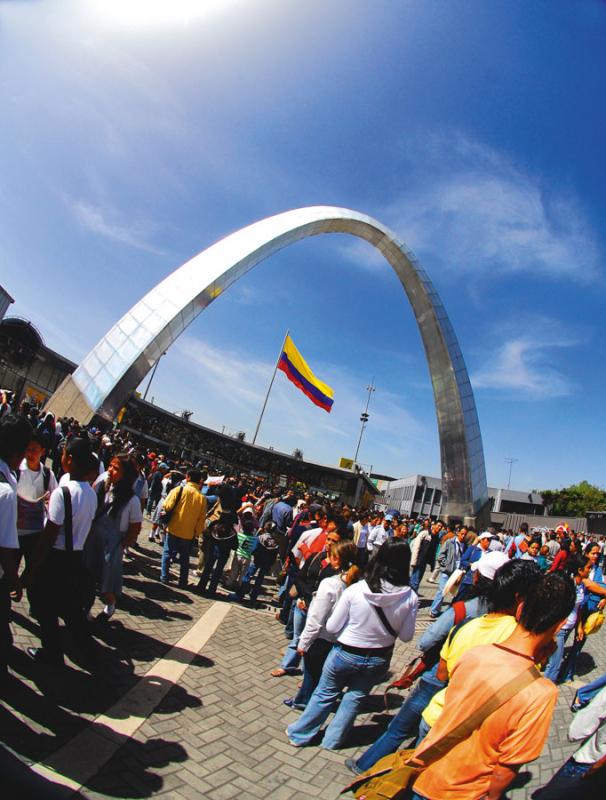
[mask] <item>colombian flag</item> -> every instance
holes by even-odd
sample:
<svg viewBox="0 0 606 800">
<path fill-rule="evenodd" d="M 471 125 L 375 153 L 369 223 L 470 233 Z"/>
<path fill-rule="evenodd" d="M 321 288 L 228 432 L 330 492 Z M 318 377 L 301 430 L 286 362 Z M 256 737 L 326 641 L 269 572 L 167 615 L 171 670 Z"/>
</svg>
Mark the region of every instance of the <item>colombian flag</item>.
<svg viewBox="0 0 606 800">
<path fill-rule="evenodd" d="M 291 338 L 287 336 L 278 364 L 278 368 L 283 371 L 286 375 L 312 402 L 330 413 L 333 403 L 334 391 L 315 376 L 308 365 L 299 352 Z"/>
</svg>

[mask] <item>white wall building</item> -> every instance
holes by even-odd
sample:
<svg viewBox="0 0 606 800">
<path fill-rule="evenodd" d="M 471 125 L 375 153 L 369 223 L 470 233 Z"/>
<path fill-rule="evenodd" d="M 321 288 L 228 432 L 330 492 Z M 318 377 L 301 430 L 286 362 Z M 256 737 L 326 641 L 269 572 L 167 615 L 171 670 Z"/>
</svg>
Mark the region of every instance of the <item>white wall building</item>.
<svg viewBox="0 0 606 800">
<path fill-rule="evenodd" d="M 390 482 L 376 500 L 376 504 L 383 510 L 389 509 L 398 511 L 402 515 L 415 518 L 419 516 L 437 518 L 441 516 L 442 508 L 442 482 L 439 478 L 416 474 Z M 491 513 L 500 515 L 511 514 L 543 515 L 546 513 L 541 494 L 534 492 L 525 492 L 502 488 L 489 487 L 488 492 L 491 503 Z"/>
</svg>

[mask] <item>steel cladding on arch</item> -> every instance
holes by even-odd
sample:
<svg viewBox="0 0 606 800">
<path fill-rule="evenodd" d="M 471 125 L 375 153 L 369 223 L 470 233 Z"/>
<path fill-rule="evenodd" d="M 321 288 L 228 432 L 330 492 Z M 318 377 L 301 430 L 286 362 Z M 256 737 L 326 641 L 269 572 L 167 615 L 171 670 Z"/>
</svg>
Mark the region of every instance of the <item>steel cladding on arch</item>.
<svg viewBox="0 0 606 800">
<path fill-rule="evenodd" d="M 395 234 L 374 219 L 349 209 L 316 206 L 285 212 L 254 223 L 224 238 L 198 254 L 158 284 L 125 314 L 89 353 L 71 376 L 67 377 L 49 401 L 48 408 L 58 415 L 72 415 L 86 423 L 97 413 L 110 420 L 163 353 L 201 312 L 239 278 L 261 261 L 288 245 L 307 237 L 331 232 L 346 233 L 366 240 L 381 252 L 397 274 L 412 306 L 421 335 L 429 367 L 433 387 L 440 442 L 445 514 L 457 517 L 476 517 L 488 500 L 482 441 L 472 389 L 455 333 L 441 301 L 427 274 Z"/>
</svg>

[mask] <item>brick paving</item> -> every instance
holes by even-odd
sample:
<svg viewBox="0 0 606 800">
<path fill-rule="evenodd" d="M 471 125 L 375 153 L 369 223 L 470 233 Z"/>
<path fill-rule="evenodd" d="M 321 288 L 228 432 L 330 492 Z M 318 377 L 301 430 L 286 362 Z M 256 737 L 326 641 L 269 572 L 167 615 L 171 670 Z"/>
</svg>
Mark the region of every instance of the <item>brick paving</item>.
<svg viewBox="0 0 606 800">
<path fill-rule="evenodd" d="M 102 736 L 118 743 L 119 748 L 78 795 L 83 798 L 207 798 L 211 800 L 254 798 L 335 800 L 351 776 L 342 763 L 346 757 L 361 753 L 380 733 L 403 698 L 398 692 L 390 695 L 390 712 L 385 711 L 381 686 L 377 688 L 356 724 L 349 748 L 337 753 L 314 748 L 291 748 L 283 730 L 297 715 L 281 703 L 296 691 L 297 677 L 271 678 L 268 672 L 277 665 L 287 641 L 270 608 L 258 611 L 232 605 L 227 616 L 176 685 L 160 687 L 158 705 L 130 740 L 94 721 L 130 689 L 210 607 L 212 602 L 159 582 L 159 546 L 145 543 L 141 552 L 127 564 L 124 595 L 114 622 L 99 629 L 99 669 L 93 677 L 71 661 L 64 670 L 42 670 L 23 654 L 23 647 L 37 643 L 36 626 L 26 615 L 26 603 L 16 607 L 13 628 L 17 647 L 11 668 L 16 676 L 9 697 L 0 703 L 0 734 L 11 769 L 43 760 L 83 730 L 98 729 Z M 554 773 L 575 748 L 566 741 L 574 687 L 562 687 L 548 742 L 541 759 L 522 770 L 507 798 L 525 800 Z M 603 672 L 606 661 L 606 641 L 602 632 L 590 638 L 579 662 L 581 680 L 588 682 Z M 392 671 L 397 672 L 414 653 L 414 643 L 396 646 Z M 428 627 L 427 608 L 434 586 L 423 585 L 418 631 Z M 30 796 L 43 797 L 50 787 L 41 780 Z M 51 796 L 74 796 L 63 788 Z"/>
</svg>

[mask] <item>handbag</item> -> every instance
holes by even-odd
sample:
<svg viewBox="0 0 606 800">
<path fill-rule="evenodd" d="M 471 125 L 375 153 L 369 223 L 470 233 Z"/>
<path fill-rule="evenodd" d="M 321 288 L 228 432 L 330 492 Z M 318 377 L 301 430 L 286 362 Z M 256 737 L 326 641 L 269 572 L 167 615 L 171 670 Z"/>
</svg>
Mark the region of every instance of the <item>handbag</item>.
<svg viewBox="0 0 606 800">
<path fill-rule="evenodd" d="M 586 636 L 597 632 L 602 626 L 605 619 L 604 611 L 595 611 L 588 616 L 584 624 L 583 629 Z"/>
<path fill-rule="evenodd" d="M 417 679 L 419 677 L 434 666 L 439 661 L 441 649 L 445 640 L 443 639 L 430 649 L 413 658 L 406 666 L 399 678 L 388 685 L 385 690 L 384 695 L 385 706 L 388 708 L 387 701 L 387 694 L 389 690 L 394 688 L 401 690 L 409 689 Z M 457 601 L 451 605 L 454 612 L 454 618 L 453 627 L 459 626 L 466 618 L 466 607 L 464 601 Z"/>
<path fill-rule="evenodd" d="M 160 521 L 162 525 L 166 526 L 169 522 L 175 511 L 181 499 L 183 491 L 183 486 L 180 486 L 178 490 L 177 495 L 175 501 L 173 505 L 170 509 L 163 508 L 160 514 Z"/>
<path fill-rule="evenodd" d="M 351 790 L 357 800 L 405 800 L 409 795 L 409 791 L 423 770 L 470 736 L 473 731 L 480 727 L 487 718 L 518 693 L 541 676 L 534 664 L 498 690 L 478 709 L 451 731 L 434 743 L 411 763 L 415 749 L 398 751 L 381 759 L 369 770 L 356 778 L 351 784 L 341 791 L 341 795 Z"/>
</svg>

